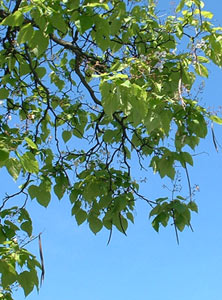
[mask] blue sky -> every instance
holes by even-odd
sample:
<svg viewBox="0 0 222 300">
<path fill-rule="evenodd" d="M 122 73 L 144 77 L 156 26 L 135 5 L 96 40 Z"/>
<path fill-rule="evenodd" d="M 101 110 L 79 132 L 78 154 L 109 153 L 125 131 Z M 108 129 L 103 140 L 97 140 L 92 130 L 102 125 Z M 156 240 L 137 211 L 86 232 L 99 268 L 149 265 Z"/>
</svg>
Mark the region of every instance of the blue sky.
<svg viewBox="0 0 222 300">
<path fill-rule="evenodd" d="M 186 230 L 180 235 L 180 246 L 177 245 L 173 227 L 161 229 L 159 235 L 154 231 L 148 218 L 149 208 L 145 203 L 139 202 L 136 209 L 135 224 L 130 226 L 127 237 L 114 230 L 110 246 L 106 245 L 109 233 L 104 230 L 95 236 L 90 231 L 87 225 L 77 226 L 74 219 L 70 215 L 70 206 L 67 198 L 57 201 L 52 201 L 47 209 L 42 208 L 34 200 L 27 205 L 33 219 L 35 234 L 42 232 L 42 240 L 46 273 L 44 282 L 39 294 L 35 291 L 26 299 L 31 300 L 55 300 L 59 299 L 70 300 L 164 300 L 219 300 L 222 293 L 222 199 L 221 195 L 222 179 L 221 173 L 222 167 L 222 149 L 218 154 L 215 150 L 210 133 L 208 138 L 203 142 L 197 152 L 206 152 L 195 157 L 195 163 L 194 168 L 189 168 L 192 185 L 198 184 L 201 190 L 195 195 L 199 208 L 199 214 L 193 215 L 192 224 L 194 231 Z M 221 105 L 222 85 L 222 74 L 220 70 L 212 66 L 210 72 L 210 77 L 206 82 L 206 86 L 204 92 L 201 96 L 203 102 L 213 109 Z M 162 183 L 157 175 L 151 175 L 143 186 L 142 191 L 153 198 L 165 195 L 167 191 L 162 187 Z M 222 2 L 214 0 L 206 0 L 206 9 L 214 12 L 217 24 L 222 26 Z M 159 0 L 160 8 L 171 12 L 170 0 Z M 222 144 L 222 128 L 216 125 L 215 130 L 218 141 Z M 38 256 L 38 245 L 36 241 L 31 244 L 31 249 Z M 15 294 L 15 299 L 20 300 L 25 299 L 21 290 Z M 12 183 L 11 179 L 3 177 L 10 190 Z"/>
</svg>

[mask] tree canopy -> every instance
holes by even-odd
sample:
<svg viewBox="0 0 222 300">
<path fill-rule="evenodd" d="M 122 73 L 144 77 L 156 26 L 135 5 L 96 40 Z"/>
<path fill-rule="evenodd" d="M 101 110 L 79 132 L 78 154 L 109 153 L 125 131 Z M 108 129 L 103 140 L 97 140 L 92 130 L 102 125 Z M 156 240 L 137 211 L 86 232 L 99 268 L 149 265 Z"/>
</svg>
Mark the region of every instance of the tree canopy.
<svg viewBox="0 0 222 300">
<path fill-rule="evenodd" d="M 72 205 L 72 213 L 78 225 L 88 221 L 90 230 L 95 234 L 105 227 L 112 234 L 113 226 L 126 235 L 129 220 L 134 223 L 135 202 L 140 199 L 151 206 L 149 214 L 154 229 L 158 231 L 160 226 L 167 226 L 168 222 L 173 223 L 176 231 L 183 231 L 185 226 L 191 227 L 191 211 L 198 212 L 198 207 L 194 200 L 187 165 L 193 165 L 193 154 L 201 139 L 206 137 L 210 122 L 222 123 L 221 118 L 201 106 L 193 90 L 201 77 L 208 78 L 208 65 L 212 63 L 222 67 L 222 27 L 215 27 L 212 22 L 213 14 L 204 9 L 204 3 L 199 0 L 183 0 L 179 2 L 174 14 L 166 17 L 159 16 L 155 1 L 113 0 L 43 0 L 0 0 L 0 142 L 0 167 L 6 169 L 19 187 L 14 194 L 7 193 L 3 199 L 0 208 L 1 227 L 0 236 L 0 264 L 1 282 L 0 299 L 13 299 L 13 289 L 17 286 L 22 287 L 26 295 L 39 286 L 38 271 L 44 278 L 44 268 L 39 234 L 40 262 L 25 248 L 32 239 L 32 221 L 25 204 L 31 199 L 46 207 L 55 198 L 68 197 Z M 172 197 L 152 199 L 140 192 L 140 182 L 134 175 L 132 165 L 137 165 L 145 173 L 150 168 L 162 178 L 167 177 L 175 181 L 178 166 L 183 169 L 187 180 L 187 192 L 182 195 L 175 192 Z"/>
</svg>

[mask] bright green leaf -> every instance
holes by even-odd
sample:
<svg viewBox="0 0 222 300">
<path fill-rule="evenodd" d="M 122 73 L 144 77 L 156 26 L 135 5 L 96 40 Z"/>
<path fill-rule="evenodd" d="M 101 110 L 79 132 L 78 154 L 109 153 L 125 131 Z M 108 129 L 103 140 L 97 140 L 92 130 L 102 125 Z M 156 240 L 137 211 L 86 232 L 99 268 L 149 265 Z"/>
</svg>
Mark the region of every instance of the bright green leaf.
<svg viewBox="0 0 222 300">
<path fill-rule="evenodd" d="M 36 149 L 37 151 L 37 146 L 30 138 L 26 137 L 25 136 L 25 140 L 31 149 Z"/>
<path fill-rule="evenodd" d="M 18 26 L 19 26 L 23 23 L 24 19 L 23 15 L 22 14 L 18 9 L 17 11 L 5 18 L 1 23 L 3 25 L 8 25 L 13 27 Z"/>
<path fill-rule="evenodd" d="M 19 161 L 15 158 L 9 158 L 5 163 L 5 165 L 9 174 L 12 176 L 15 181 L 16 181 L 20 173 L 21 169 L 21 165 Z"/>
<path fill-rule="evenodd" d="M 37 160 L 35 158 L 34 154 L 30 152 L 26 152 L 23 156 L 20 157 L 21 161 L 21 163 L 23 167 L 27 172 L 31 173 L 35 173 L 37 174 L 39 170 L 39 168 Z"/>
<path fill-rule="evenodd" d="M 176 13 L 180 12 L 183 8 L 185 4 L 185 0 L 181 0 L 179 4 L 176 9 Z"/>
<path fill-rule="evenodd" d="M 20 44 L 25 43 L 30 41 L 34 33 L 33 25 L 30 23 L 28 24 L 27 24 L 21 28 L 18 35 L 17 42 Z"/>
<path fill-rule="evenodd" d="M 221 125 L 222 123 L 222 118 L 219 117 L 215 115 L 210 115 L 210 119 L 214 122 Z"/>
<path fill-rule="evenodd" d="M 204 77 L 208 77 L 208 69 L 203 65 L 199 63 L 196 63 L 195 68 L 196 73 L 201 76 Z"/>
</svg>

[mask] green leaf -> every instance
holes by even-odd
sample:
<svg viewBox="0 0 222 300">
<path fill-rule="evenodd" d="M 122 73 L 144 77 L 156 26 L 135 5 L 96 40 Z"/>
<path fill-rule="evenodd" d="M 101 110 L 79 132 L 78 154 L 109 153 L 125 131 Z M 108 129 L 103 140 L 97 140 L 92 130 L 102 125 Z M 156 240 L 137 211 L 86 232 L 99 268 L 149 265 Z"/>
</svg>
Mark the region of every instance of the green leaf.
<svg viewBox="0 0 222 300">
<path fill-rule="evenodd" d="M 5 88 L 0 88 L 0 100 L 2 100 L 7 99 L 7 98 L 9 95 L 9 91 Z"/>
<path fill-rule="evenodd" d="M 187 152 L 182 152 L 181 154 L 183 161 L 191 165 L 192 167 L 193 165 L 193 159 L 191 155 Z"/>
<path fill-rule="evenodd" d="M 172 158 L 170 157 L 164 156 L 159 160 L 158 167 L 158 171 L 161 177 L 162 178 L 166 176 L 167 176 L 172 179 L 174 179 L 175 173 L 175 169 L 173 165 L 174 162 Z"/>
<path fill-rule="evenodd" d="M 24 63 L 20 63 L 19 68 L 20 76 L 26 75 L 26 74 L 30 73 L 30 65 L 25 62 Z"/>
<path fill-rule="evenodd" d="M 38 196 L 37 194 L 36 198 L 39 204 L 45 207 L 47 207 L 51 199 L 51 195 L 50 192 L 44 189 L 40 188 L 39 191 Z"/>
<path fill-rule="evenodd" d="M 92 232 L 95 234 L 97 233 L 102 229 L 103 225 L 102 221 L 96 217 L 95 217 L 91 215 L 88 218 L 89 226 Z"/>
<path fill-rule="evenodd" d="M 2 161 L 2 162 L 8 159 L 9 158 L 9 154 L 8 150 L 3 148 L 4 149 L 0 149 L 0 161 Z"/>
<path fill-rule="evenodd" d="M 154 130 L 158 128 L 158 129 L 161 128 L 161 119 L 159 115 L 160 114 L 158 114 L 154 112 L 150 111 L 150 113 L 149 111 L 146 117 L 145 122 L 144 122 L 147 129 L 148 133 L 150 133 Z"/>
<path fill-rule="evenodd" d="M 198 8 L 198 14 L 201 13 L 201 14 L 204 18 L 212 19 L 214 15 L 214 14 L 208 11 L 204 11 L 202 9 L 200 13 L 199 9 Z"/>
<path fill-rule="evenodd" d="M 33 35 L 31 40 L 29 44 L 30 46 L 33 50 L 33 52 L 37 57 L 42 55 L 46 50 L 48 46 L 49 40 L 49 38 L 40 30 L 36 30 Z"/>
<path fill-rule="evenodd" d="M 60 175 L 56 177 L 55 182 L 56 180 L 56 185 L 54 187 L 54 191 L 58 198 L 60 200 L 63 196 L 66 191 L 67 187 L 68 187 L 69 183 L 67 179 L 62 172 Z"/>
<path fill-rule="evenodd" d="M 203 138 L 207 135 L 207 125 L 206 121 L 203 117 L 203 116 L 199 114 L 199 115 L 196 116 L 188 122 L 189 126 L 189 130 L 193 133 L 195 133 L 198 137 Z"/>
<path fill-rule="evenodd" d="M 109 8 L 108 4 L 104 3 L 103 4 L 101 0 L 100 2 L 92 3 L 88 3 L 82 7 L 93 7 L 91 8 L 98 7 L 102 7 L 104 9 L 109 10 Z"/>
<path fill-rule="evenodd" d="M 62 90 L 64 88 L 65 84 L 65 82 L 58 77 L 53 71 L 50 75 L 51 81 L 53 83 L 57 86 L 59 90 Z"/>
<path fill-rule="evenodd" d="M 150 211 L 149 218 L 160 213 L 161 209 L 161 207 L 162 206 L 158 205 L 156 206 Z"/>
<path fill-rule="evenodd" d="M 80 225 L 86 220 L 88 215 L 87 216 L 87 212 L 81 209 L 80 208 L 76 214 L 75 213 L 75 218 L 78 225 Z"/>
<path fill-rule="evenodd" d="M 188 145 L 194 150 L 197 145 L 198 145 L 200 140 L 199 137 L 195 136 L 186 136 L 185 139 L 185 143 Z"/>
<path fill-rule="evenodd" d="M 222 123 L 222 118 L 219 117 L 215 115 L 210 115 L 210 117 L 209 118 L 214 122 L 221 125 Z"/>
<path fill-rule="evenodd" d="M 72 10 L 78 9 L 80 4 L 80 0 L 76 0 L 74 1 L 69 4 L 70 6 L 70 8 L 74 9 Z"/>
<path fill-rule="evenodd" d="M 197 56 L 197 60 L 202 63 L 209 63 L 209 59 L 206 57 L 201 56 Z"/>
<path fill-rule="evenodd" d="M 163 197 L 159 198 L 155 200 L 157 203 L 161 203 L 166 200 L 168 200 L 168 197 Z"/>
<path fill-rule="evenodd" d="M 152 222 L 152 225 L 154 229 L 158 232 L 159 231 L 159 227 L 161 223 L 165 228 L 167 226 L 169 218 L 169 214 L 165 212 L 162 212 L 156 216 Z"/>
<path fill-rule="evenodd" d="M 108 130 L 110 129 L 106 130 L 103 136 L 104 143 L 105 142 L 109 144 L 117 141 L 118 141 L 118 136 L 120 140 L 121 136 L 119 130 Z"/>
<path fill-rule="evenodd" d="M 28 24 L 27 24 L 20 29 L 19 32 L 18 36 L 17 41 L 19 44 L 26 43 L 30 41 L 34 33 L 33 25 L 30 23 Z"/>
<path fill-rule="evenodd" d="M 208 77 L 208 69 L 203 65 L 199 63 L 196 63 L 195 68 L 196 73 L 201 76 L 204 77 Z"/>
<path fill-rule="evenodd" d="M 93 26 L 93 18 L 91 16 L 87 16 L 83 15 L 85 16 L 80 16 L 76 22 L 75 20 L 75 24 L 80 33 L 82 34 L 87 30 Z"/>
<path fill-rule="evenodd" d="M 31 198 L 32 199 L 36 198 L 38 194 L 39 189 L 38 186 L 34 185 L 32 185 L 28 188 L 28 192 Z"/>
<path fill-rule="evenodd" d="M 12 176 L 15 181 L 16 181 L 20 173 L 21 169 L 21 165 L 19 161 L 15 158 L 9 158 L 5 163 L 5 165 L 9 174 Z"/>
<path fill-rule="evenodd" d="M 176 24 L 176 26 L 175 26 L 177 31 L 176 34 L 179 39 L 183 36 L 183 28 L 182 24 L 178 23 L 180 24 Z"/>
<path fill-rule="evenodd" d="M 42 31 L 44 31 L 47 25 L 47 22 L 45 17 L 42 12 L 41 13 L 39 9 L 34 9 L 31 11 L 31 15 L 33 19 L 38 26 Z"/>
<path fill-rule="evenodd" d="M 81 201 L 77 200 L 79 201 L 75 201 L 75 203 L 72 208 L 72 215 L 74 215 L 78 213 L 79 209 L 81 209 Z"/>
<path fill-rule="evenodd" d="M 175 224 L 178 229 L 182 232 L 187 224 L 186 220 L 184 216 L 180 214 L 180 215 L 177 216 L 175 220 Z"/>
<path fill-rule="evenodd" d="M 118 230 L 124 234 L 126 234 L 126 231 L 128 227 L 128 223 L 126 219 L 119 213 L 115 213 L 112 218 L 113 225 L 115 225 Z"/>
<path fill-rule="evenodd" d="M 36 173 L 36 175 L 39 171 L 39 168 L 37 160 L 35 158 L 34 154 L 30 152 L 26 152 L 21 158 L 20 156 L 21 162 L 21 163 L 23 167 L 27 172 L 32 173 Z"/>
<path fill-rule="evenodd" d="M 177 195 L 177 199 L 184 201 L 187 199 L 179 195 Z"/>
<path fill-rule="evenodd" d="M 67 31 L 68 26 L 67 25 L 64 20 L 64 17 L 60 14 L 53 14 L 50 21 L 51 21 L 51 22 L 53 26 L 54 27 L 58 30 L 65 34 Z"/>
<path fill-rule="evenodd" d="M 62 137 L 65 143 L 70 140 L 71 136 L 72 138 L 72 133 L 73 132 L 64 130 L 62 133 Z"/>
<path fill-rule="evenodd" d="M 130 88 L 132 86 L 129 80 L 125 80 L 121 85 L 123 87 Z"/>
<path fill-rule="evenodd" d="M 197 214 L 198 212 L 198 207 L 196 203 L 192 201 L 190 201 L 187 206 L 190 210 L 195 211 Z"/>
<path fill-rule="evenodd" d="M 4 19 L 1 23 L 3 25 L 8 25 L 13 27 L 18 26 L 19 26 L 23 23 L 24 19 L 23 15 L 22 14 L 18 9 L 16 12 L 11 15 L 10 15 Z"/>
<path fill-rule="evenodd" d="M 3 288 L 8 288 L 8 286 L 14 283 L 17 279 L 17 271 L 16 273 L 15 268 L 12 263 L 7 263 L 5 260 L 1 259 L 0 262 L 0 272 L 2 276 L 1 279 L 1 283 Z"/>
<path fill-rule="evenodd" d="M 112 117 L 113 113 L 120 108 L 120 98 L 119 89 L 113 90 L 113 89 L 112 85 L 106 82 L 102 82 L 104 83 L 101 83 L 100 88 L 102 96 L 102 104 L 104 108 L 105 113 L 109 116 Z"/>
<path fill-rule="evenodd" d="M 120 212 L 125 210 L 127 205 L 128 197 L 127 199 L 127 194 L 122 194 L 124 195 L 121 195 L 115 198 L 114 206 L 114 210 Z"/>
<path fill-rule="evenodd" d="M 145 100 L 145 98 L 142 92 L 138 86 L 137 85 L 133 85 L 131 89 L 132 93 L 133 93 L 129 100 L 132 106 L 131 113 L 133 126 L 136 127 L 140 124 L 143 123 L 143 119 L 144 120 L 147 113 L 147 104 Z"/>
<path fill-rule="evenodd" d="M 114 19 L 111 24 L 110 29 L 111 36 L 112 35 L 116 35 L 119 31 L 121 27 L 121 20 L 115 19 Z"/>
<path fill-rule="evenodd" d="M 19 274 L 18 279 L 19 284 L 20 284 L 24 291 L 25 296 L 28 296 L 30 294 L 34 287 L 34 282 L 31 276 L 30 277 L 30 272 L 26 271 L 23 271 L 23 272 Z"/>
<path fill-rule="evenodd" d="M 54 187 L 54 191 L 59 200 L 62 199 L 62 198 L 64 194 L 63 186 L 60 184 L 56 184 Z"/>
<path fill-rule="evenodd" d="M 45 178 L 38 187 L 35 187 L 35 186 L 30 190 L 31 186 L 29 189 L 29 193 L 31 197 L 35 196 L 39 204 L 45 207 L 47 207 L 51 199 L 51 181 L 47 178 Z M 31 195 L 30 193 L 31 191 Z"/>
<path fill-rule="evenodd" d="M 185 4 L 185 0 L 181 0 L 179 4 L 176 9 L 176 13 L 180 12 L 183 8 Z"/>
<path fill-rule="evenodd" d="M 182 203 L 178 200 L 174 200 L 172 204 L 173 204 L 172 206 L 179 214 L 183 214 L 186 210 L 187 209 L 186 204 Z"/>
<path fill-rule="evenodd" d="M 45 76 L 46 72 L 46 68 L 42 67 L 39 67 L 35 69 L 35 71 L 37 74 L 39 78 L 41 78 Z"/>
<path fill-rule="evenodd" d="M 134 222 L 134 217 L 132 213 L 128 212 L 126 215 L 128 220 L 130 220 L 133 224 Z"/>
<path fill-rule="evenodd" d="M 163 129 L 166 135 L 167 133 L 167 136 L 170 130 L 170 126 L 172 118 L 173 117 L 171 112 L 170 110 L 166 111 L 168 110 L 163 110 L 160 114 L 161 122 Z"/>
<path fill-rule="evenodd" d="M 22 223 L 20 227 L 23 231 L 27 232 L 27 233 L 30 237 L 32 234 L 32 223 L 30 221 L 26 221 Z"/>
<path fill-rule="evenodd" d="M 79 190 L 75 189 L 74 188 L 71 192 L 70 196 L 69 199 L 70 197 L 70 202 L 73 203 L 77 200 L 79 194 L 80 194 Z"/>
<path fill-rule="evenodd" d="M 30 138 L 26 137 L 25 136 L 25 140 L 31 149 L 36 149 L 37 150 L 38 149 L 37 146 Z"/>
</svg>

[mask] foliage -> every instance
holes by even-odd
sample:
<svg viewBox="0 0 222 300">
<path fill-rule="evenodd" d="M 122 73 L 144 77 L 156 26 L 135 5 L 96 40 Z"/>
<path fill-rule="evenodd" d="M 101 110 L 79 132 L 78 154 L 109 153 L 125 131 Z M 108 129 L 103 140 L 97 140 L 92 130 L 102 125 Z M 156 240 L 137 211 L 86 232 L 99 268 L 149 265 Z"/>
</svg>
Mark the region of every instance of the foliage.
<svg viewBox="0 0 222 300">
<path fill-rule="evenodd" d="M 27 296 L 35 286 L 40 287 L 36 270 L 42 267 L 25 247 L 24 239 L 14 239 L 25 234 L 32 240 L 32 223 L 25 206 L 28 199 L 34 199 L 41 205 L 47 207 L 54 194 L 60 199 L 67 194 L 72 204 L 72 214 L 79 225 L 86 221 L 95 234 L 105 227 L 112 233 L 113 226 L 126 235 L 128 221 L 134 222 L 135 200 L 144 199 L 152 208 L 150 215 L 154 229 L 158 231 L 160 225 L 166 226 L 171 218 L 176 230 L 182 231 L 186 225 L 190 227 L 191 211 L 197 212 L 197 204 L 193 201 L 187 165 L 193 165 L 192 153 L 207 133 L 209 120 L 222 124 L 222 120 L 217 115 L 212 115 L 198 103 L 197 98 L 193 96 L 192 89 L 200 77 L 208 78 L 208 63 L 222 66 L 222 29 L 211 24 L 212 13 L 204 10 L 204 3 L 199 0 L 181 0 L 174 15 L 164 18 L 157 15 L 154 1 L 150 0 L 148 6 L 141 1 L 100 0 L 45 0 L 0 0 L 1 5 L 0 14 L 0 97 L 1 101 L 0 126 L 0 166 L 5 168 L 15 181 L 22 182 L 19 191 L 4 198 L 1 208 L 1 257 L 0 266 L 2 294 L 2 299 L 12 299 L 13 286 L 20 285 Z M 189 194 L 151 200 L 140 194 L 138 181 L 134 177 L 131 166 L 137 161 L 141 169 L 150 168 L 161 177 L 176 178 L 176 164 L 183 168 L 188 179 Z M 20 207 L 10 207 L 10 200 L 18 196 L 24 196 L 24 204 Z"/>
</svg>

